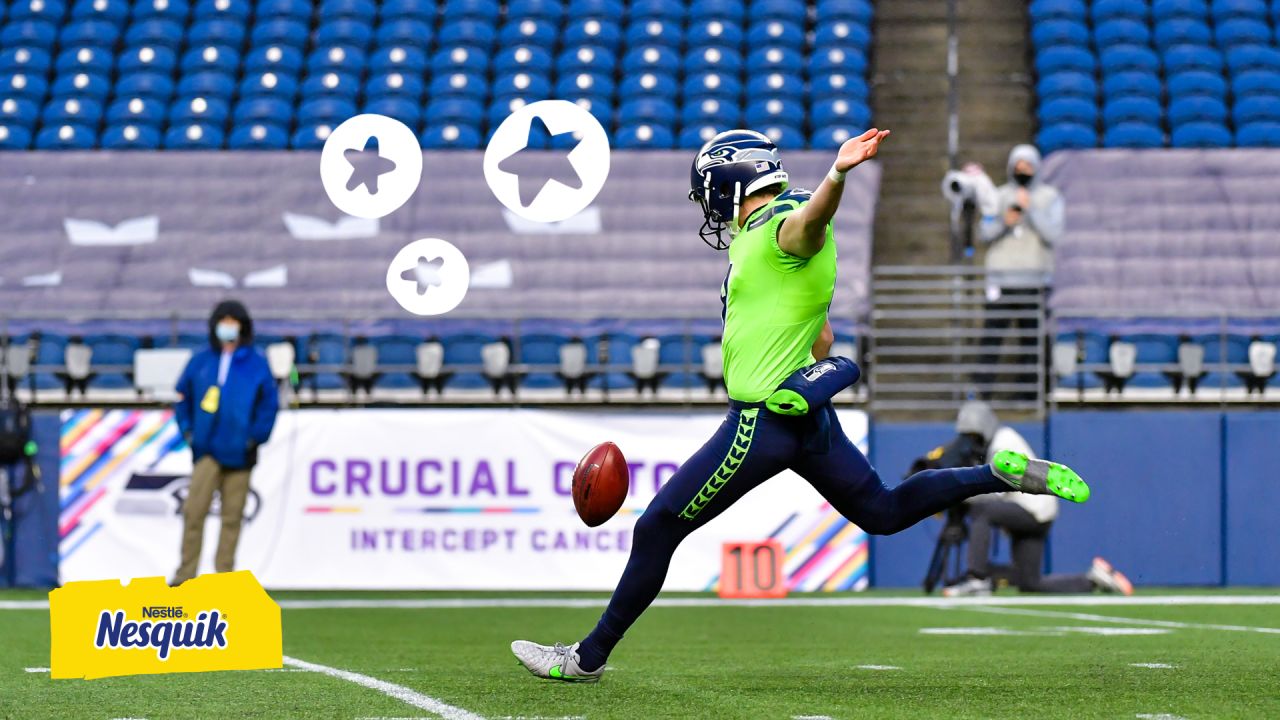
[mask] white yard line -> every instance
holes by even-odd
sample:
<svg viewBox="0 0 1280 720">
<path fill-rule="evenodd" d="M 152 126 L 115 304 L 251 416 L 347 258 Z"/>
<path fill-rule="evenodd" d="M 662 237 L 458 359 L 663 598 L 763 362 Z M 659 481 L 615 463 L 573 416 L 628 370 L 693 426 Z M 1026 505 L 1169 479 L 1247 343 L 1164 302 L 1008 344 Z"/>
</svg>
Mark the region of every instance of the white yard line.
<svg viewBox="0 0 1280 720">
<path fill-rule="evenodd" d="M 865 597 L 849 596 L 827 597 L 816 594 L 777 599 L 729 600 L 711 597 L 677 598 L 659 598 L 653 605 L 661 607 L 920 607 L 939 608 L 1047 606 L 1076 607 L 1115 606 L 1161 606 L 1280 605 L 1280 595 L 1244 595 L 1060 596 L 1002 596 L 959 598 L 915 597 Z M 467 609 L 490 608 L 551 608 L 555 609 L 600 608 L 607 604 L 607 598 L 516 598 L 425 598 L 383 599 L 374 598 L 286 599 L 277 602 L 284 609 Z M 46 600 L 0 601 L 0 610 L 41 610 L 49 608 Z"/>
<path fill-rule="evenodd" d="M 1131 667 L 1150 669 L 1176 669 L 1175 665 L 1163 663 L 1130 663 Z"/>
<path fill-rule="evenodd" d="M 865 664 L 863 665 L 857 665 L 856 668 L 858 669 L 878 671 L 893 671 L 902 670 L 902 668 L 898 666 L 886 665 Z"/>
<path fill-rule="evenodd" d="M 484 720 L 482 716 L 444 702 L 409 688 L 365 675 L 285 656 L 283 660 L 285 665 L 327 675 L 375 690 L 407 704 L 429 712 L 447 720 Z"/>
<path fill-rule="evenodd" d="M 1184 629 L 1215 630 L 1237 632 L 1248 632 L 1268 634 L 1280 634 L 1280 628 L 1217 624 L 1192 623 L 1184 622 L 1080 613 L 1008 607 L 976 607 L 971 606 L 958 608 L 971 611 L 998 614 L 1008 614 L 1038 617 L 1059 618 L 1130 625 L 1142 625 L 1165 628 Z"/>
<path fill-rule="evenodd" d="M 27 667 L 23 670 L 28 673 L 48 673 L 51 671 L 50 668 L 44 667 Z"/>
</svg>

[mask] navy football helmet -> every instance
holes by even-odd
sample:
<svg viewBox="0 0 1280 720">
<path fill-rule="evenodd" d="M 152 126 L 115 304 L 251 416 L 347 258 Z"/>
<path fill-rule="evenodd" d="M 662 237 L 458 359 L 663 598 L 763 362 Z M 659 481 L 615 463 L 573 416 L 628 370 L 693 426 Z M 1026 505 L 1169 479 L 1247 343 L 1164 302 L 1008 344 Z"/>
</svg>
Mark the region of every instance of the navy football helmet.
<svg viewBox="0 0 1280 720">
<path fill-rule="evenodd" d="M 739 208 L 743 199 L 754 192 L 773 185 L 780 185 L 785 189 L 788 179 L 775 144 L 761 133 L 741 129 L 722 132 L 703 145 L 694 159 L 691 171 L 691 187 L 689 198 L 701 206 L 705 221 L 699 232 L 700 238 L 714 249 L 723 250 L 729 246 L 721 236 L 726 226 L 736 233 L 736 221 Z"/>
</svg>

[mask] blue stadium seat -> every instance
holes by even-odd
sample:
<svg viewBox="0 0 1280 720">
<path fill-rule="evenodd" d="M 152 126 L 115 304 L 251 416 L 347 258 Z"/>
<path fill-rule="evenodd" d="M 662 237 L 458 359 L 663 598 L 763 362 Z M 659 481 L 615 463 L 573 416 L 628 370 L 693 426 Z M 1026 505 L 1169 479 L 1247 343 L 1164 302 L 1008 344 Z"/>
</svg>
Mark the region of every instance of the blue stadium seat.
<svg viewBox="0 0 1280 720">
<path fill-rule="evenodd" d="M 805 0 L 755 0 L 751 7 L 751 18 L 756 19 L 779 19 L 803 24 L 806 20 L 807 12 L 807 5 Z"/>
<path fill-rule="evenodd" d="M 179 21 L 160 18 L 153 18 L 133 23 L 125 34 L 124 41 L 126 45 L 133 47 L 147 45 L 166 47 L 176 51 L 181 47 L 183 36 L 183 26 Z"/>
<path fill-rule="evenodd" d="M 1280 147 L 1280 123 L 1274 122 L 1257 122 L 1237 126 L 1236 139 L 1237 145 L 1241 147 Z"/>
<path fill-rule="evenodd" d="M 1232 109 L 1232 120 L 1237 127 L 1254 123 L 1280 123 L 1280 97 L 1257 95 L 1237 100 Z"/>
<path fill-rule="evenodd" d="M 531 18 L 544 20 L 554 23 L 561 21 L 566 11 L 560 0 L 511 0 L 507 7 L 507 16 L 511 18 Z"/>
<path fill-rule="evenodd" d="M 565 97 L 577 94 L 605 97 L 612 96 L 615 90 L 613 82 L 608 74 L 579 73 L 574 75 L 562 74 L 555 87 L 555 95 Z"/>
<path fill-rule="evenodd" d="M 1172 147 L 1181 148 L 1211 148 L 1230 147 L 1232 143 L 1232 136 L 1226 126 L 1218 123 L 1204 122 L 1191 122 L 1174 127 L 1171 136 Z"/>
<path fill-rule="evenodd" d="M 66 124 L 68 125 L 47 125 L 37 134 L 34 147 L 39 150 L 85 150 L 93 148 L 96 142 L 96 135 L 92 129 L 84 126 Z"/>
<path fill-rule="evenodd" d="M 356 105 L 352 100 L 338 97 L 321 97 L 304 101 L 298 109 L 296 121 L 301 125 L 313 125 L 326 124 L 335 127 L 347 119 L 358 114 Z"/>
<path fill-rule="evenodd" d="M 745 112 L 745 122 L 748 127 L 757 127 L 769 124 L 794 124 L 797 118 L 804 118 L 804 104 L 795 100 L 774 97 L 755 101 L 748 105 Z M 847 109 L 849 102 L 842 100 L 827 101 L 827 103 L 835 102 L 844 103 Z M 815 114 L 814 123 L 820 123 L 817 119 Z M 840 122 L 844 122 L 843 118 L 836 118 Z"/>
<path fill-rule="evenodd" d="M 1086 48 L 1090 41 L 1090 31 L 1083 21 L 1056 19 L 1037 23 L 1032 26 L 1031 33 L 1032 44 L 1038 49 L 1062 45 Z"/>
<path fill-rule="evenodd" d="M 441 16 L 447 21 L 451 21 L 463 19 L 472 20 L 490 20 L 500 15 L 501 9 L 497 0 L 445 0 L 441 9 Z"/>
<path fill-rule="evenodd" d="M 284 75 L 297 75 L 303 67 L 303 54 L 299 48 L 286 44 L 260 44 L 255 40 L 253 49 L 249 51 L 244 60 L 244 73 L 249 74 L 258 74 L 266 72 L 272 72 Z"/>
<path fill-rule="evenodd" d="M 126 335 L 107 334 L 85 336 L 84 342 L 92 350 L 91 371 L 87 386 L 105 389 L 125 389 L 133 387 L 132 378 L 133 357 L 140 344 L 138 338 Z"/>
<path fill-rule="evenodd" d="M 157 127 L 146 125 L 124 124 L 108 126 L 104 132 L 101 141 L 101 148 L 111 150 L 157 150 L 161 144 L 161 133 Z"/>
<path fill-rule="evenodd" d="M 634 97 L 643 96 L 661 97 L 671 100 L 675 100 L 679 94 L 680 88 L 678 81 L 671 75 L 648 72 L 625 75 L 624 79 L 618 90 L 619 99 L 624 102 Z"/>
<path fill-rule="evenodd" d="M 1041 78 L 1036 87 L 1037 93 L 1042 102 L 1049 99 L 1063 97 L 1074 97 L 1093 101 L 1098 95 L 1098 84 L 1092 75 L 1078 72 L 1066 71 L 1045 76 Z"/>
<path fill-rule="evenodd" d="M 683 103 L 680 109 L 682 125 L 688 126 L 715 125 L 724 125 L 730 128 L 740 126 L 742 118 L 742 108 L 737 102 L 714 98 L 708 98 L 700 101 Z"/>
<path fill-rule="evenodd" d="M 813 45 L 815 49 L 823 49 L 836 46 L 862 49 L 869 49 L 871 44 L 871 32 L 865 25 L 854 22 L 839 21 L 816 27 Z"/>
<path fill-rule="evenodd" d="M 10 97 L 4 97 L 0 102 L 0 122 L 9 127 L 19 126 L 24 127 L 32 127 L 39 117 L 39 104 L 29 99 Z"/>
<path fill-rule="evenodd" d="M 309 74 L 321 74 L 329 72 L 340 72 L 358 76 L 362 74 L 367 64 L 367 57 L 363 50 L 353 47 L 337 45 L 333 46 L 315 48 L 308 57 L 306 65 Z"/>
<path fill-rule="evenodd" d="M 61 20 L 66 14 L 67 6 L 62 0 L 17 0 L 9 5 L 9 18 L 16 20 L 37 19 L 55 23 Z"/>
<path fill-rule="evenodd" d="M 349 98 L 355 98 L 361 90 L 361 83 L 357 76 L 344 73 L 329 72 L 310 76 L 301 84 L 300 91 L 303 98 L 310 98 L 324 96 L 331 96 Z"/>
<path fill-rule="evenodd" d="M 211 71 L 232 77 L 238 73 L 240 64 L 240 53 L 231 47 L 211 46 L 194 47 L 188 50 L 183 54 L 180 64 L 181 69 L 184 74 Z"/>
<path fill-rule="evenodd" d="M 670 126 L 674 125 L 678 112 L 677 107 L 671 101 L 655 97 L 640 97 L 625 102 L 618 108 L 618 124 L 633 126 L 645 124 Z"/>
<path fill-rule="evenodd" d="M 478 48 L 463 46 L 454 46 L 440 49 L 431 59 L 431 68 L 434 76 L 451 73 L 464 73 L 478 75 L 483 75 L 489 64 L 488 52 Z"/>
<path fill-rule="evenodd" d="M 1211 14 L 1216 24 L 1235 18 L 1250 18 L 1265 21 L 1268 15 L 1268 8 L 1265 0 L 1212 0 L 1210 8 Z"/>
<path fill-rule="evenodd" d="M 515 361 L 522 365 L 531 366 L 522 373 L 521 386 L 532 389 L 547 389 L 560 387 L 562 383 L 556 373 L 560 363 L 559 355 L 561 347 L 568 342 L 568 338 L 561 335 L 542 333 L 531 333 L 520 336 Z"/>
<path fill-rule="evenodd" d="M 74 73 L 76 74 L 61 75 L 57 77 L 50 89 L 50 93 L 55 96 L 62 95 L 76 95 L 84 97 L 90 97 L 101 100 L 105 99 L 111 90 L 111 84 L 107 76 L 91 73 Z"/>
<path fill-rule="evenodd" d="M 1154 0 L 1152 4 L 1152 14 L 1156 21 L 1173 18 L 1189 18 L 1203 21 L 1208 19 L 1209 8 L 1205 0 Z"/>
<path fill-rule="evenodd" d="M 1108 126 L 1103 137 L 1103 146 L 1111 148 L 1159 148 L 1164 146 L 1164 136 L 1158 125 L 1127 121 Z"/>
<path fill-rule="evenodd" d="M 444 371 L 453 373 L 446 383 L 446 387 L 460 389 L 479 389 L 489 387 L 489 383 L 480 371 L 482 364 L 482 347 L 497 340 L 491 336 L 469 333 L 457 333 L 443 336 L 441 340 L 444 348 Z"/>
<path fill-rule="evenodd" d="M 1092 0 L 1091 15 L 1095 26 L 1111 19 L 1122 18 L 1143 21 L 1147 20 L 1148 8 L 1146 0 Z"/>
<path fill-rule="evenodd" d="M 1037 145 L 1041 151 L 1047 154 L 1063 149 L 1096 147 L 1098 143 L 1096 130 L 1092 126 L 1068 123 L 1043 127 L 1037 134 Z"/>
<path fill-rule="evenodd" d="M 520 45 L 514 47 L 504 48 L 494 57 L 492 65 L 495 75 L 504 75 L 521 72 L 530 73 L 549 74 L 554 66 L 564 67 L 563 63 L 576 61 L 579 57 L 588 58 L 588 63 L 593 62 L 599 57 L 602 65 L 607 65 L 608 60 L 594 48 L 582 48 L 574 50 L 566 50 L 561 56 L 561 62 L 554 64 L 550 52 L 540 46 Z M 612 70 L 611 65 L 608 71 Z"/>
<path fill-rule="evenodd" d="M 1115 45 L 1130 44 L 1144 45 L 1150 43 L 1151 35 L 1145 22 L 1127 18 L 1116 18 L 1102 22 L 1094 27 L 1093 38 L 1096 46 L 1101 49 Z"/>
<path fill-rule="evenodd" d="M 1062 97 L 1043 102 L 1039 106 L 1037 114 L 1041 125 L 1052 125 L 1066 123 L 1076 123 L 1084 125 L 1092 125 L 1097 122 L 1098 112 L 1098 106 L 1094 101 L 1072 97 Z M 825 124 L 814 117 L 815 124 Z"/>
<path fill-rule="evenodd" d="M 97 126 L 101 122 L 104 110 L 101 103 L 93 99 L 72 97 L 53 97 L 45 107 L 41 116 L 42 122 L 46 125 L 76 125 L 92 128 Z"/>
<path fill-rule="evenodd" d="M 545 76 L 529 73 L 515 73 L 496 78 L 490 87 L 492 94 L 496 96 L 515 94 L 527 94 L 535 96 L 549 96 L 551 91 L 551 84 Z M 586 75 L 586 82 L 593 82 L 592 76 Z M 589 91 L 590 86 L 582 89 Z M 564 78 L 566 79 L 572 82 L 573 78 Z"/>
<path fill-rule="evenodd" d="M 212 19 L 210 20 L 196 20 L 189 29 L 186 37 L 188 46 L 217 45 L 238 48 L 242 46 L 246 35 L 243 20 Z M 257 28 L 255 28 L 254 43 L 259 44 L 263 42 L 257 35 Z M 306 39 L 305 30 L 300 39 Z"/>
<path fill-rule="evenodd" d="M 1243 98 L 1255 95 L 1280 95 L 1280 72 L 1262 69 L 1256 69 L 1242 72 L 1233 76 L 1231 80 L 1231 88 L 1237 102 Z"/>
<path fill-rule="evenodd" d="M 72 7 L 70 16 L 72 20 L 91 19 L 103 20 L 120 26 L 128 16 L 130 8 L 128 0 L 77 0 Z"/>
<path fill-rule="evenodd" d="M 624 125 L 618 131 L 614 142 L 619 149 L 637 149 L 641 148 L 654 149 L 669 149 L 675 147 L 675 137 L 668 125 L 660 125 L 642 124 L 638 125 Z"/>
<path fill-rule="evenodd" d="M 308 22 L 313 12 L 313 4 L 307 0 L 258 0 L 254 3 L 255 15 L 256 20 L 275 18 L 293 19 L 303 22 Z"/>
<path fill-rule="evenodd" d="M 496 99 L 488 106 L 486 115 L 488 126 L 491 130 L 495 129 L 511 114 L 533 101 L 534 99 L 522 96 L 511 96 Z"/>
<path fill-rule="evenodd" d="M 816 129 L 810 136 L 810 146 L 815 149 L 825 149 L 832 150 L 837 149 L 846 141 L 857 134 L 847 126 L 828 126 Z"/>
<path fill-rule="evenodd" d="M 43 100 L 48 90 L 48 83 L 39 75 L 19 72 L 0 75 L 0 92 L 7 96 L 27 99 L 38 102 Z"/>
<path fill-rule="evenodd" d="M 1152 49 L 1143 45 L 1113 45 L 1101 51 L 1100 56 L 1100 66 L 1104 75 L 1125 71 L 1139 71 L 1151 73 L 1158 73 L 1161 65 L 1160 59 Z M 1091 68 L 1081 71 L 1090 72 Z"/>
<path fill-rule="evenodd" d="M 190 6 L 187 0 L 136 0 L 132 7 L 132 16 L 134 21 L 156 18 L 172 20 L 184 25 L 190 12 Z"/>
<path fill-rule="evenodd" d="M 197 21 L 211 19 L 225 19 L 243 23 L 252 14 L 252 8 L 250 0 L 196 0 L 192 10 L 193 19 Z"/>
<path fill-rule="evenodd" d="M 741 53 L 733 47 L 709 46 L 692 48 L 684 57 L 683 64 L 686 72 L 694 72 L 711 71 L 732 74 L 739 73 L 743 66 L 743 59 Z"/>
<path fill-rule="evenodd" d="M 693 0 L 688 10 L 690 18 L 721 20 L 737 24 L 742 24 L 745 13 L 745 3 L 734 0 Z"/>
<path fill-rule="evenodd" d="M 1280 49 L 1273 47 L 1258 45 L 1245 45 L 1231 48 L 1226 52 L 1227 62 L 1232 74 L 1238 74 L 1250 70 L 1268 70 L 1280 72 Z"/>
<path fill-rule="evenodd" d="M 683 126 L 677 139 L 677 147 L 684 149 L 695 149 L 699 148 L 721 131 L 731 129 L 735 125 L 729 124 L 719 126 L 707 124 L 708 125 L 689 125 Z"/>
<path fill-rule="evenodd" d="M 657 45 L 669 47 L 678 50 L 682 44 L 683 38 L 681 27 L 678 21 L 662 18 L 649 18 L 643 20 L 632 22 L 625 31 L 625 40 L 628 47 Z"/>
<path fill-rule="evenodd" d="M 773 72 L 765 74 L 751 73 L 747 91 L 748 97 L 762 98 L 777 97 L 799 101 L 804 99 L 804 90 L 805 86 L 802 78 L 797 74 L 778 72 Z M 856 99 L 856 93 L 840 93 L 839 99 Z"/>
<path fill-rule="evenodd" d="M 323 370 L 310 374 L 302 379 L 302 384 L 318 390 L 342 389 L 347 386 L 341 375 L 334 369 L 340 366 L 345 366 L 347 359 L 347 340 L 341 336 L 328 333 L 315 333 L 307 341 L 305 351 L 299 355 L 307 362 L 325 367 Z"/>
<path fill-rule="evenodd" d="M 290 138 L 289 147 L 293 149 L 304 150 L 321 150 L 334 127 L 323 123 L 318 125 L 301 125 Z"/>
<path fill-rule="evenodd" d="M 1137 123 L 1156 126 L 1161 125 L 1163 114 L 1163 107 L 1161 103 L 1150 97 L 1129 95 L 1116 97 L 1107 101 L 1103 107 L 1102 114 L 1104 124 L 1109 127 L 1124 123 Z"/>
<path fill-rule="evenodd" d="M 418 127 L 422 118 L 421 106 L 418 102 L 409 100 L 403 97 L 389 96 L 381 96 L 370 100 L 365 106 L 362 112 L 379 114 L 394 118 L 412 129 Z"/>
<path fill-rule="evenodd" d="M 224 134 L 220 128 L 204 124 L 190 124 L 170 127 L 165 134 L 163 145 L 165 149 L 188 150 L 203 150 L 220 149 L 224 143 Z"/>
<path fill-rule="evenodd" d="M 1037 53 L 1035 57 L 1035 70 L 1041 76 L 1064 71 L 1070 71 L 1091 74 L 1095 71 L 1097 62 L 1093 53 L 1083 48 L 1068 46 L 1056 46 Z"/>
<path fill-rule="evenodd" d="M 833 125 L 851 127 L 860 129 L 869 127 L 871 118 L 870 108 L 864 103 L 837 98 L 818 102 L 812 106 L 810 120 L 815 127 L 821 127 Z M 793 117 L 791 124 L 799 125 L 803 114 L 802 109 L 797 108 L 797 112 Z"/>
<path fill-rule="evenodd" d="M 748 47 L 759 47 L 765 45 L 773 45 L 801 50 L 805 45 L 804 24 L 773 19 L 756 22 L 749 26 L 746 35 Z M 864 50 L 866 45 L 855 45 L 852 41 L 845 43 L 832 42 L 831 45 L 848 45 L 853 49 Z M 826 43 L 817 47 L 823 50 Z"/>
<path fill-rule="evenodd" d="M 256 23 L 252 30 L 251 37 L 252 45 L 256 47 L 274 45 L 287 46 L 295 49 L 300 54 L 302 48 L 306 45 L 309 33 L 308 25 L 303 21 L 286 17 L 275 17 Z"/>
<path fill-rule="evenodd" d="M 419 138 L 423 149 L 462 148 L 471 149 L 479 147 L 481 143 L 481 135 L 477 129 L 469 126 L 444 124 L 446 125 L 428 125 Z"/>
<path fill-rule="evenodd" d="M 424 21 L 407 18 L 403 18 L 384 23 L 378 28 L 375 37 L 376 45 L 383 46 L 397 44 L 416 44 L 426 48 L 433 34 L 431 25 Z"/>
<path fill-rule="evenodd" d="M 806 136 L 798 126 L 780 124 L 763 126 L 758 129 L 780 148 L 784 150 L 805 148 L 806 143 Z"/>
<path fill-rule="evenodd" d="M 588 18 L 577 20 L 570 20 L 563 29 L 560 38 L 561 43 L 567 47 L 574 47 L 584 45 L 607 47 L 616 47 L 620 45 L 622 37 L 622 31 L 616 22 L 606 19 Z"/>
<path fill-rule="evenodd" d="M 323 22 L 315 31 L 314 42 L 319 46 L 342 45 L 350 46 L 362 49 L 367 48 L 373 40 L 373 30 L 367 22 L 351 19 L 339 19 Z"/>
<path fill-rule="evenodd" d="M 236 103 L 232 117 L 233 123 L 237 125 L 245 125 L 254 123 L 287 121 L 293 115 L 293 107 L 291 102 L 277 97 L 265 96 L 242 98 Z"/>
<path fill-rule="evenodd" d="M 681 60 L 679 54 L 669 46 L 651 44 L 638 47 L 632 47 L 623 58 L 622 65 L 623 73 L 628 75 L 646 71 L 671 75 L 677 74 L 681 68 Z"/>
<path fill-rule="evenodd" d="M 746 59 L 746 65 L 753 73 L 760 72 L 777 72 L 800 73 L 804 67 L 804 61 L 803 56 L 799 50 L 773 45 L 767 45 L 753 49 Z"/>
<path fill-rule="evenodd" d="M 1163 60 L 1166 73 L 1170 75 L 1192 70 L 1199 70 L 1219 73 L 1223 72 L 1223 59 L 1221 53 L 1210 47 L 1183 44 L 1170 47 L 1163 52 Z"/>
<path fill-rule="evenodd" d="M 865 100 L 868 96 L 869 90 L 866 80 L 859 74 L 848 74 L 837 72 L 835 73 L 825 73 L 811 76 L 810 85 L 810 93 L 814 101 L 833 97 L 845 97 Z"/>
<path fill-rule="evenodd" d="M 1171 99 L 1196 95 L 1202 95 L 1224 100 L 1227 94 L 1227 83 L 1221 74 L 1204 71 L 1192 70 L 1171 75 L 1167 81 L 1167 88 Z"/>
<path fill-rule="evenodd" d="M 234 127 L 228 139 L 228 148 L 232 150 L 274 150 L 285 149 L 288 145 L 289 137 L 286 129 L 273 123 L 255 123 Z"/>
<path fill-rule="evenodd" d="M 166 101 L 172 96 L 175 90 L 175 85 L 167 73 L 163 73 L 151 71 L 142 71 L 122 75 L 115 84 L 115 94 L 123 96 L 144 96 Z"/>
<path fill-rule="evenodd" d="M 1272 38 L 1271 29 L 1264 20 L 1248 18 L 1234 18 L 1217 23 L 1215 27 L 1215 40 L 1220 47 L 1227 48 L 1238 45 L 1255 44 L 1265 45 L 1270 43 Z"/>
<path fill-rule="evenodd" d="M 1027 12 L 1034 25 L 1048 20 L 1059 19 L 1077 20 L 1082 22 L 1086 20 L 1088 15 L 1088 9 L 1083 0 L 1033 0 Z"/>
<path fill-rule="evenodd" d="M 818 0 L 816 4 L 816 18 L 819 25 L 838 20 L 847 20 L 856 21 L 869 26 L 873 16 L 873 8 L 870 0 Z"/>
<path fill-rule="evenodd" d="M 211 71 L 206 71 L 183 75 L 177 87 L 177 93 L 184 96 L 197 95 L 230 99 L 235 91 L 235 82 L 231 74 Z"/>
<path fill-rule="evenodd" d="M 152 71 L 162 73 L 171 73 L 177 66 L 178 59 L 175 50 L 169 47 L 148 45 L 131 49 L 121 54 L 118 59 L 117 64 L 118 71 L 123 74 L 141 71 Z"/>
<path fill-rule="evenodd" d="M 627 4 L 626 11 L 627 20 L 633 25 L 638 21 L 653 19 L 669 20 L 679 24 L 685 20 L 686 10 L 685 3 L 681 0 L 632 0 Z"/>
<path fill-rule="evenodd" d="M 407 45 L 396 45 L 392 46 L 381 47 L 372 53 L 369 62 L 369 70 L 372 75 L 379 75 L 394 72 L 421 74 L 427 66 L 427 56 L 421 49 Z"/>
<path fill-rule="evenodd" d="M 52 64 L 49 52 L 40 48 L 23 46 L 6 48 L 0 51 L 0 73 L 21 73 L 42 74 L 48 71 Z"/>
<path fill-rule="evenodd" d="M 1157 22 L 1154 32 L 1154 40 L 1156 47 L 1162 51 L 1172 46 L 1181 44 L 1202 45 L 1209 45 L 1212 41 L 1212 32 L 1207 24 L 1203 21 L 1184 17 L 1179 17 L 1168 20 Z"/>
<path fill-rule="evenodd" d="M 621 0 L 568 0 L 566 14 L 568 18 L 591 16 L 611 18 L 621 18 L 625 12 L 625 3 Z"/>
<path fill-rule="evenodd" d="M 562 98 L 573 102 L 587 111 L 608 130 L 612 123 L 613 105 L 607 98 L 584 96 Z M 558 147 L 557 143 L 553 140 L 553 147 Z"/>
<path fill-rule="evenodd" d="M 270 72 L 246 75 L 239 85 L 239 94 L 242 98 L 252 96 L 268 96 L 277 97 L 290 101 L 297 95 L 297 81 L 291 76 Z"/>
<path fill-rule="evenodd" d="M 158 100 L 144 97 L 123 97 L 117 96 L 106 112 L 105 119 L 108 124 L 115 125 L 144 125 L 158 128 L 164 124 L 168 114 L 168 105 Z"/>
<path fill-rule="evenodd" d="M 1228 114 L 1227 107 L 1221 99 L 1202 96 L 1189 96 L 1175 99 L 1169 104 L 1168 113 L 1170 124 L 1175 127 L 1192 122 L 1202 121 L 1221 124 L 1226 122 Z"/>
<path fill-rule="evenodd" d="M 831 48 L 824 51 L 813 53 L 809 58 L 808 69 L 810 76 L 833 72 L 840 72 L 850 74 L 861 75 L 866 71 L 867 65 L 866 57 L 862 52 L 835 48 Z"/>
<path fill-rule="evenodd" d="M 741 96 L 742 87 L 740 82 L 735 76 L 716 73 L 697 73 L 687 75 L 682 87 L 682 91 L 686 102 L 708 97 L 726 98 L 736 100 Z"/>
<path fill-rule="evenodd" d="M 378 3 L 379 9 L 379 16 L 382 21 L 392 20 L 402 18 L 410 18 L 424 21 L 433 24 L 437 16 L 437 2 L 433 0 L 385 0 Z"/>
<path fill-rule="evenodd" d="M 720 20 L 699 20 L 695 22 L 691 22 L 686 32 L 686 41 L 690 47 L 714 45 L 740 49 L 745 35 L 740 25 Z"/>
<path fill-rule="evenodd" d="M 371 0 L 323 0 L 319 5 L 318 11 L 319 17 L 325 19 L 342 18 L 359 20 L 367 24 L 372 22 L 377 16 L 378 10 L 376 3 Z M 492 10 L 497 11 L 495 2 Z M 450 0 L 449 5 L 454 5 L 454 1 Z M 479 0 L 471 0 L 475 2 Z"/>
<path fill-rule="evenodd" d="M 463 20 L 447 21 L 440 29 L 438 37 L 440 46 L 464 46 L 475 47 L 487 52 L 493 45 L 497 35 L 492 24 L 487 21 Z M 533 35 L 529 36 L 529 40 L 533 41 L 537 34 L 536 30 Z M 520 25 L 536 21 L 522 20 Z"/>
<path fill-rule="evenodd" d="M 1162 86 L 1159 78 L 1156 74 L 1145 71 L 1125 71 L 1108 75 L 1103 82 L 1103 96 L 1108 99 L 1130 96 L 1148 97 L 1159 100 L 1162 94 Z"/>
<path fill-rule="evenodd" d="M 170 106 L 169 113 L 169 123 L 174 125 L 205 124 L 222 127 L 230 117 L 230 106 L 227 100 L 220 98 L 210 98 L 202 96 L 181 97 Z"/>
<path fill-rule="evenodd" d="M 84 72 L 107 76 L 111 74 L 114 61 L 114 57 L 110 50 L 89 46 L 69 47 L 58 53 L 54 66 L 58 74 Z"/>
<path fill-rule="evenodd" d="M 423 81 L 419 75 L 411 73 L 392 72 L 384 75 L 377 75 L 370 78 L 365 88 L 367 99 L 371 101 L 376 99 L 391 98 L 415 101 L 423 96 L 426 89 Z"/>
<path fill-rule="evenodd" d="M 51 50 L 57 38 L 57 27 L 50 21 L 33 19 L 27 20 L 12 21 L 6 24 L 0 32 L 0 47 L 13 47 L 21 45 L 41 48 Z"/>
<path fill-rule="evenodd" d="M 434 123 L 468 125 L 478 128 L 484 117 L 484 108 L 480 101 L 468 98 L 444 97 L 430 101 L 425 110 L 425 115 Z"/>
</svg>

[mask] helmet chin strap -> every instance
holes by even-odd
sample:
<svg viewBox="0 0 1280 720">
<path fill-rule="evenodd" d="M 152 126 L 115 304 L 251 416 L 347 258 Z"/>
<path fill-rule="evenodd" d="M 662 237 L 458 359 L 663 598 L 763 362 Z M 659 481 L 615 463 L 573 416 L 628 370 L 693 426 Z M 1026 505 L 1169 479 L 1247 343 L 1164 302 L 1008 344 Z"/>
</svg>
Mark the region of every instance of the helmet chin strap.
<svg viewBox="0 0 1280 720">
<path fill-rule="evenodd" d="M 729 225 L 731 237 L 736 236 L 740 229 L 738 225 L 738 218 L 742 197 L 742 187 L 740 182 L 735 182 L 733 211 Z"/>
</svg>

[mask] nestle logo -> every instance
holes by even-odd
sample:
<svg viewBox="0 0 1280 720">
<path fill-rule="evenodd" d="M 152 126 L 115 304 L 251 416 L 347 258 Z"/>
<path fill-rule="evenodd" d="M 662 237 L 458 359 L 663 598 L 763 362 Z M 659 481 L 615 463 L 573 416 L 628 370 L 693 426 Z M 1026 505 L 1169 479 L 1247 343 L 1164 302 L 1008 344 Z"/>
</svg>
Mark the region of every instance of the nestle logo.
<svg viewBox="0 0 1280 720">
<path fill-rule="evenodd" d="M 181 606 L 143 606 L 141 615 L 145 618 L 184 618 L 185 614 Z"/>
</svg>

